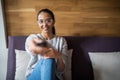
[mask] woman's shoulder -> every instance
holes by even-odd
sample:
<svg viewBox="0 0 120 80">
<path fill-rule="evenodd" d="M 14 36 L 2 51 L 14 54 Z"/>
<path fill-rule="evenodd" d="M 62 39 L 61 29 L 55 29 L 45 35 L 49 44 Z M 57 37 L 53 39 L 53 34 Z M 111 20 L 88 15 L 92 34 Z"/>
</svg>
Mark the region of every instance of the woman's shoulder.
<svg viewBox="0 0 120 80">
<path fill-rule="evenodd" d="M 27 36 L 29 37 L 27 38 L 32 38 L 41 37 L 41 35 L 39 34 L 31 34 Z"/>
<path fill-rule="evenodd" d="M 40 35 L 38 34 L 32 34 L 28 35 L 28 37 L 36 37 Z"/>
<path fill-rule="evenodd" d="M 29 36 L 28 34 L 27 40 L 30 40 L 38 37 L 38 34 L 30 34 Z"/>
<path fill-rule="evenodd" d="M 64 39 L 64 37 L 56 35 L 55 38 L 60 39 Z"/>
<path fill-rule="evenodd" d="M 66 39 L 62 36 L 56 36 L 54 37 L 58 40 L 66 41 Z"/>
</svg>

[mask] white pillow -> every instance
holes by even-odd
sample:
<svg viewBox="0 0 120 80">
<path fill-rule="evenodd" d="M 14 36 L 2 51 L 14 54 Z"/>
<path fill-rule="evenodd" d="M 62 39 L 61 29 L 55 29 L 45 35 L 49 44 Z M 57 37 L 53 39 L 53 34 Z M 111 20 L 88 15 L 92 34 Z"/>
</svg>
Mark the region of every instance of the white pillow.
<svg viewBox="0 0 120 80">
<path fill-rule="evenodd" d="M 120 80 L 120 52 L 89 52 L 89 55 L 92 63 L 94 74 L 95 80 Z"/>
<path fill-rule="evenodd" d="M 16 57 L 16 69 L 15 76 L 15 80 L 25 80 L 25 75 L 27 66 L 30 59 L 30 56 L 26 51 L 20 50 L 15 49 Z"/>
<path fill-rule="evenodd" d="M 66 66 L 65 75 L 65 80 L 72 80 L 72 76 L 71 65 L 72 55 L 73 49 L 69 49 L 68 52 L 68 57 L 66 65 L 68 66 Z"/>
</svg>

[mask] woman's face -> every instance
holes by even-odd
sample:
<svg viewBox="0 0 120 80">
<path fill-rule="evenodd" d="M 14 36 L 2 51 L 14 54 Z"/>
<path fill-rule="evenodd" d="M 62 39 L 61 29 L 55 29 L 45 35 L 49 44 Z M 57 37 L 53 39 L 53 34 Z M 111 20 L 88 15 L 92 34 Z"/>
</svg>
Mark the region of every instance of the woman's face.
<svg viewBox="0 0 120 80">
<path fill-rule="evenodd" d="M 51 15 L 45 12 L 41 12 L 38 16 L 38 24 L 40 28 L 42 31 L 42 32 L 47 33 L 52 33 L 52 27 L 54 26 L 54 22 L 51 16 L 49 16 Z"/>
</svg>

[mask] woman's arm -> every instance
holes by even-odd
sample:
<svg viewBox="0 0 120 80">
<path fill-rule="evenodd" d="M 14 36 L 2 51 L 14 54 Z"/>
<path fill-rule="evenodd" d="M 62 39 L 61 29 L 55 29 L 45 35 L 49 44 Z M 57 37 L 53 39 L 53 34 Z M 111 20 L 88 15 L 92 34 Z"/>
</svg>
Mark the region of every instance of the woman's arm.
<svg viewBox="0 0 120 80">
<path fill-rule="evenodd" d="M 65 65 L 62 59 L 62 56 L 60 55 L 58 55 L 57 60 L 57 69 L 59 72 L 63 72 L 65 68 Z M 59 54 L 59 53 L 58 52 L 58 54 Z"/>
<path fill-rule="evenodd" d="M 32 53 L 32 55 L 45 53 L 48 49 L 47 48 L 49 47 L 45 46 L 47 47 L 41 47 L 37 45 L 36 44 L 36 43 L 40 43 L 44 41 L 36 36 L 36 35 L 33 34 L 31 35 L 26 39 L 25 46 L 27 52 Z"/>
<path fill-rule="evenodd" d="M 63 72 L 64 71 L 66 67 L 66 63 L 68 55 L 68 49 L 67 40 L 66 42 L 65 38 L 62 37 L 60 43 L 61 43 L 60 47 L 61 46 L 60 52 L 59 50 L 60 56 L 58 58 L 58 62 L 57 60 L 58 64 L 58 72 Z"/>
<path fill-rule="evenodd" d="M 34 39 L 28 42 L 29 49 L 32 53 L 37 54 L 41 54 L 42 55 L 48 51 L 48 47 L 46 43 L 46 46 L 44 46 L 36 45 L 39 43 L 40 44 L 44 42 L 44 41 L 38 38 L 34 38 Z"/>
</svg>

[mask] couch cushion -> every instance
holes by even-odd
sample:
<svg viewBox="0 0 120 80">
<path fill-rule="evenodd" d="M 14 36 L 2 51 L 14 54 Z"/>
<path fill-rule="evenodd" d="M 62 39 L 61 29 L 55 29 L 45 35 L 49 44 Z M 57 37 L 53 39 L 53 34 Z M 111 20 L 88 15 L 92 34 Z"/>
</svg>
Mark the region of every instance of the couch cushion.
<svg viewBox="0 0 120 80">
<path fill-rule="evenodd" d="M 95 80 L 120 80 L 120 68 L 119 70 L 120 66 L 120 52 L 89 52 L 90 58 L 92 62 L 93 69 L 95 78 Z"/>
<path fill-rule="evenodd" d="M 120 37 L 90 37 L 86 38 L 81 44 L 81 46 L 82 50 L 86 53 L 91 52 L 100 52 L 98 51 L 107 52 L 113 52 L 120 51 Z"/>
<path fill-rule="evenodd" d="M 30 56 L 26 51 L 15 49 L 16 57 L 16 67 L 15 76 L 15 80 L 25 80 L 25 75 L 28 63 L 29 63 L 30 57 Z"/>
</svg>

